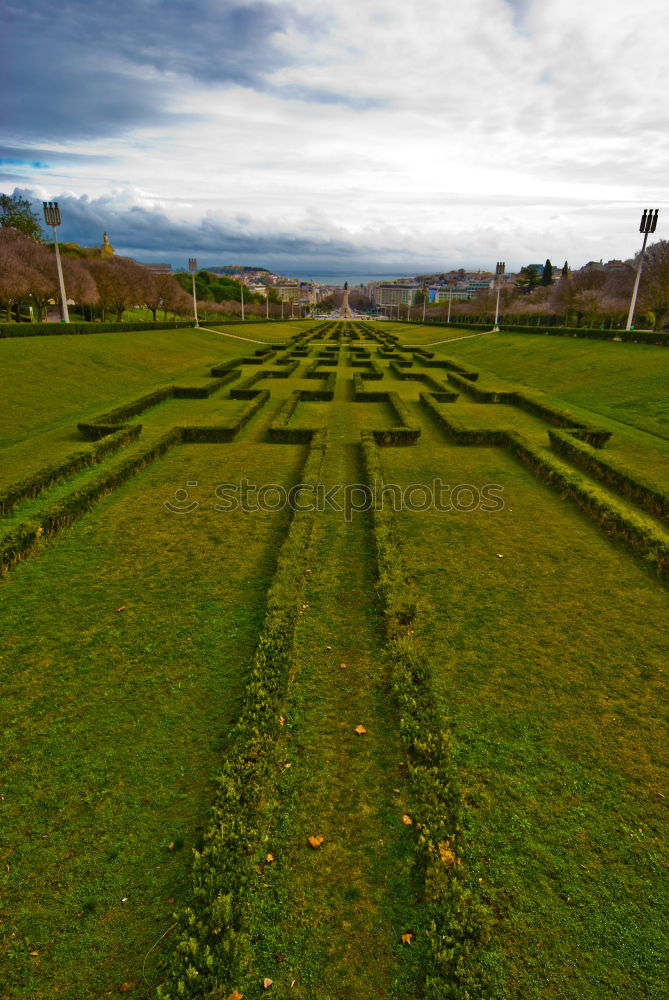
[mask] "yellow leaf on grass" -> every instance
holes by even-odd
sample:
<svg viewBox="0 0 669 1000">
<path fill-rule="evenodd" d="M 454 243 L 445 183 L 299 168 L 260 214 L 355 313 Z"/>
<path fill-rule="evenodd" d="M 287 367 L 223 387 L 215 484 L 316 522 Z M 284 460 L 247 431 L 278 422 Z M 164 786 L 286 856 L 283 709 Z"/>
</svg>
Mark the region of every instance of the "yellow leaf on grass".
<svg viewBox="0 0 669 1000">
<path fill-rule="evenodd" d="M 227 1000 L 243 1000 L 243 994 L 239 993 L 237 990 L 233 990 L 233 992 L 228 996 Z"/>
<path fill-rule="evenodd" d="M 269 989 L 273 983 L 273 980 L 270 978 L 265 978 L 263 981 L 263 988 L 265 989 Z"/>
<path fill-rule="evenodd" d="M 309 835 L 307 838 L 307 842 L 310 847 L 315 850 L 319 849 L 324 840 L 324 836 L 321 834 L 316 835 Z"/>
<path fill-rule="evenodd" d="M 410 816 L 406 814 L 405 813 L 402 817 L 402 822 L 406 825 L 412 825 L 413 822 Z"/>
<path fill-rule="evenodd" d="M 442 862 L 450 867 L 454 866 L 456 863 L 456 856 L 450 845 L 449 841 L 441 842 L 438 845 L 439 854 Z"/>
<path fill-rule="evenodd" d="M 402 944 L 410 944 L 415 937 L 415 933 L 411 931 L 407 931 L 401 935 Z"/>
<path fill-rule="evenodd" d="M 274 860 L 274 855 L 270 853 L 269 852 L 266 856 L 266 861 L 270 863 L 272 863 L 275 859 Z"/>
<path fill-rule="evenodd" d="M 359 735 L 363 735 L 367 733 L 367 731 L 365 727 L 361 725 L 359 725 L 355 728 L 355 732 Z"/>
</svg>

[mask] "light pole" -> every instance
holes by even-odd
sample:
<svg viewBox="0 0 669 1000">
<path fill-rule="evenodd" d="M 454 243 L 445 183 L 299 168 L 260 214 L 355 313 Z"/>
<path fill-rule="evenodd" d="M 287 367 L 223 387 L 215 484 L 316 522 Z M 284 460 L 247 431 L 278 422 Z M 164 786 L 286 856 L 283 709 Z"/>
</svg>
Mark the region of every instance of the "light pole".
<svg viewBox="0 0 669 1000">
<path fill-rule="evenodd" d="M 423 324 L 425 322 L 426 314 L 427 290 L 425 283 L 423 289 L 423 301 L 422 320 Z"/>
<path fill-rule="evenodd" d="M 452 298 L 449 289 L 448 308 L 447 319 L 447 323 L 450 323 Z"/>
<path fill-rule="evenodd" d="M 65 290 L 56 229 L 61 223 L 59 207 L 57 202 L 43 202 L 43 207 L 45 222 L 53 228 L 54 243 L 61 298 L 61 321 L 69 324 L 69 315 Z"/>
<path fill-rule="evenodd" d="M 266 285 L 266 320 L 269 321 L 269 289 Z"/>
<path fill-rule="evenodd" d="M 189 258 L 189 269 L 192 275 L 192 292 L 194 307 L 195 328 L 199 328 L 197 309 L 195 275 L 197 268 L 197 260 L 194 258 Z"/>
<path fill-rule="evenodd" d="M 244 285 L 243 281 L 240 282 L 241 294 L 241 318 L 243 322 L 245 318 L 244 311 Z"/>
<path fill-rule="evenodd" d="M 639 229 L 644 235 L 643 243 L 636 276 L 626 327 L 627 331 L 631 330 L 634 316 L 634 312 L 646 248 L 647 238 L 650 233 L 654 233 L 656 229 L 659 211 L 658 209 L 652 210 L 644 209 Z"/>
<path fill-rule="evenodd" d="M 501 278 L 505 271 L 505 262 L 497 262 L 496 267 L 496 283 L 497 287 L 496 306 L 493 332 L 499 332 L 498 322 L 501 286 Z"/>
</svg>

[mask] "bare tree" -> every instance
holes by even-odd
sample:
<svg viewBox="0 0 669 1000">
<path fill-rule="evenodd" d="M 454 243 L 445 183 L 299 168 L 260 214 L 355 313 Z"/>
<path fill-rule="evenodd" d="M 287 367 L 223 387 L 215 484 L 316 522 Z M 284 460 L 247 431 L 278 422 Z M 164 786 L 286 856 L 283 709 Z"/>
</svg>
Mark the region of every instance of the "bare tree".
<svg viewBox="0 0 669 1000">
<path fill-rule="evenodd" d="M 663 240 L 649 246 L 646 251 L 646 255 L 642 273 L 640 293 L 641 300 L 645 308 L 653 313 L 655 331 L 661 329 L 666 315 L 669 311 L 669 241 Z"/>
</svg>

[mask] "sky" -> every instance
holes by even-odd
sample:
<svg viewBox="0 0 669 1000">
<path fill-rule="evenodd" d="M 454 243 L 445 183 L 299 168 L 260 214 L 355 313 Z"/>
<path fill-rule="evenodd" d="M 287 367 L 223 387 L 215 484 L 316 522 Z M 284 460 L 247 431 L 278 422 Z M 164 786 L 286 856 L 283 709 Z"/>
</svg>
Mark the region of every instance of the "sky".
<svg viewBox="0 0 669 1000">
<path fill-rule="evenodd" d="M 669 9 L 661 0 L 388 0 L 61 0 L 4 0 L 0 8 L 0 191 L 61 205 L 60 240 L 98 246 L 106 230 L 118 254 L 185 267 L 189 256 L 204 264 L 246 264 L 307 273 L 390 272 L 413 274 L 461 267 L 493 270 L 498 259 L 510 270 L 546 260 L 578 268 L 590 259 L 629 258 L 640 248 L 639 221 L 643 207 L 661 209 L 656 238 L 662 238 L 669 191 L 669 106 L 665 84 Z"/>
</svg>

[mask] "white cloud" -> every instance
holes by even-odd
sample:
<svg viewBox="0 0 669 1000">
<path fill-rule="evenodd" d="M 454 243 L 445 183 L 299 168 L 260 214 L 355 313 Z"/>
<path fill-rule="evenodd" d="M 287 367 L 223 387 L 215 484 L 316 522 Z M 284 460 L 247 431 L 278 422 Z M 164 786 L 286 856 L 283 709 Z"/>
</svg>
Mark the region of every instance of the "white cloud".
<svg viewBox="0 0 669 1000">
<path fill-rule="evenodd" d="M 640 206 L 666 206 L 669 135 L 663 77 L 668 15 L 658 0 L 577 2 L 573 0 L 469 0 L 425 0 L 412 6 L 398 0 L 284 0 L 273 20 L 284 29 L 272 35 L 273 60 L 235 85 L 211 73 L 210 79 L 179 76 L 157 64 L 150 76 L 152 94 L 162 79 L 169 99 L 152 127 L 142 120 L 126 136 L 116 131 L 76 145 L 76 152 L 113 157 L 111 161 L 64 161 L 32 173 L 51 198 L 63 190 L 97 197 L 120 191 L 127 202 L 193 223 L 206 218 L 253 232 L 309 234 L 377 248 L 379 253 L 436 255 L 447 264 L 489 264 L 502 255 L 512 266 L 547 257 L 580 263 L 591 257 L 633 254 Z M 31 168 L 17 164 L 16 180 L 24 185 Z M 62 154 L 72 147 L 64 143 L 53 147 Z"/>
</svg>

